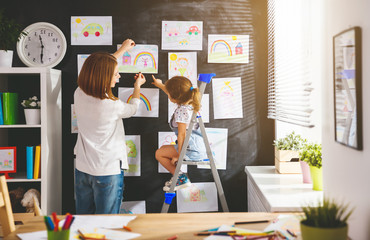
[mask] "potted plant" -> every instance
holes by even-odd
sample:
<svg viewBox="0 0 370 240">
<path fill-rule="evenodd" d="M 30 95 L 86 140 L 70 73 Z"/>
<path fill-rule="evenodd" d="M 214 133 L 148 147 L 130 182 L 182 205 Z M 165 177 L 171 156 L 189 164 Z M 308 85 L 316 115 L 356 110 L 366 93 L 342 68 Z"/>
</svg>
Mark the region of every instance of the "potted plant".
<svg viewBox="0 0 370 240">
<path fill-rule="evenodd" d="M 313 143 L 306 143 L 308 144 L 304 144 L 299 153 L 300 160 L 305 162 L 309 165 L 313 186 L 313 190 L 321 191 L 322 189 L 322 148 L 321 144 Z"/>
<path fill-rule="evenodd" d="M 301 173 L 299 162 L 299 151 L 300 147 L 307 141 L 304 139 L 293 131 L 293 132 L 287 135 L 286 137 L 275 140 L 273 144 L 275 147 L 275 166 L 277 170 L 281 173 Z"/>
<path fill-rule="evenodd" d="M 27 33 L 22 31 L 22 27 L 18 24 L 12 19 L 7 18 L 4 13 L 4 9 L 0 9 L 0 67 L 11 67 L 12 65 L 13 54 L 13 50 L 17 41 L 18 41 L 23 37 L 27 35 Z"/>
<path fill-rule="evenodd" d="M 300 224 L 302 239 L 305 240 L 315 239 L 316 240 L 346 240 L 348 232 L 348 226 L 347 221 L 354 209 L 348 210 L 348 205 L 338 204 L 333 200 L 325 199 L 319 202 L 317 206 L 312 206 L 301 207 L 304 214 L 303 220 L 301 220 Z"/>
<path fill-rule="evenodd" d="M 36 96 L 33 96 L 26 100 L 22 100 L 21 104 L 25 109 L 24 108 L 26 123 L 28 125 L 37 125 L 41 123 L 41 115 L 40 113 L 41 103 Z"/>
</svg>

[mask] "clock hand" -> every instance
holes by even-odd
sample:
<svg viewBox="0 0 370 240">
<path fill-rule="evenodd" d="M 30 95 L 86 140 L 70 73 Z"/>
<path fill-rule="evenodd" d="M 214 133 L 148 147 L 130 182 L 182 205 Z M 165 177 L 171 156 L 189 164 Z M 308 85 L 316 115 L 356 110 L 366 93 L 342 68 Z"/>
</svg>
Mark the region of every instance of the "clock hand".
<svg viewBox="0 0 370 240">
<path fill-rule="evenodd" d="M 40 58 L 42 65 L 43 63 L 43 51 L 44 47 L 41 36 L 39 34 L 39 38 L 41 43 L 41 51 Z"/>
</svg>

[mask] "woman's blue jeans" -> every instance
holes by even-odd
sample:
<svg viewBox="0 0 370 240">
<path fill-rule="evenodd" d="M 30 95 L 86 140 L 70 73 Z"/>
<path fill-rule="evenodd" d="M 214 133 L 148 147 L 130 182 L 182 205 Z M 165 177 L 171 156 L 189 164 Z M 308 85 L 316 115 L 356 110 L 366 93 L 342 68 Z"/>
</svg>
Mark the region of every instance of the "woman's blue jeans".
<svg viewBox="0 0 370 240">
<path fill-rule="evenodd" d="M 123 188 L 124 184 L 123 182 L 124 174 L 122 169 L 121 173 L 116 175 L 98 176 L 90 175 L 75 169 L 75 185 L 76 207 L 76 214 L 118 214 L 120 210 L 120 207 L 123 196 Z"/>
</svg>

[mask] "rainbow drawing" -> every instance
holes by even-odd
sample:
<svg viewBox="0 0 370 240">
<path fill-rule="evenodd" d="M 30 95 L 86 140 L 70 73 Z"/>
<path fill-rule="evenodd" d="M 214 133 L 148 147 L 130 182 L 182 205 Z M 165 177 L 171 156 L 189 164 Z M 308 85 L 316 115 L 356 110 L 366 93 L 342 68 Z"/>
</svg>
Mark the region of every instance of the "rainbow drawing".
<svg viewBox="0 0 370 240">
<path fill-rule="evenodd" d="M 226 41 L 222 40 L 218 40 L 214 41 L 211 47 L 211 53 L 215 51 L 216 46 L 220 45 L 225 46 L 228 52 L 228 55 L 231 56 L 232 56 L 232 51 L 230 46 Z"/>
<path fill-rule="evenodd" d="M 152 109 L 150 102 L 146 96 L 141 93 L 140 94 L 140 98 L 144 103 L 147 110 L 147 111 L 151 111 Z M 127 103 L 129 103 L 132 98 L 132 93 L 127 100 Z"/>
<path fill-rule="evenodd" d="M 134 60 L 134 65 L 137 65 L 137 63 L 139 59 L 140 58 L 144 56 L 148 56 L 152 59 L 153 65 L 154 68 L 157 69 L 156 64 L 155 58 L 154 57 L 152 53 L 148 52 L 141 52 L 137 54 Z"/>
</svg>

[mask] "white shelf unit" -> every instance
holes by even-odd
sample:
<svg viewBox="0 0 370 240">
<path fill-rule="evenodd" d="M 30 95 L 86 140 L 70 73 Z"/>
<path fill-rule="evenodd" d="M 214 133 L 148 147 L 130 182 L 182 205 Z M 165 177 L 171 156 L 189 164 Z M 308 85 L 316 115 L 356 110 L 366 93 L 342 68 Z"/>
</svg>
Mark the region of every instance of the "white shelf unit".
<svg viewBox="0 0 370 240">
<path fill-rule="evenodd" d="M 22 83 L 30 78 L 29 84 L 33 85 L 36 84 L 35 88 L 39 91 L 38 93 L 41 103 L 41 125 L 26 125 L 25 122 L 14 125 L 0 125 L 0 146 L 8 146 L 8 140 L 12 133 L 16 131 L 24 139 L 32 137 L 28 131 L 36 132 L 41 144 L 41 162 L 40 169 L 41 179 L 26 179 L 26 172 L 19 172 L 12 174 L 13 179 L 7 179 L 8 182 L 20 186 L 31 183 L 40 185 L 41 199 L 41 209 L 44 214 L 50 214 L 54 212 L 61 214 L 61 209 L 62 175 L 61 171 L 62 167 L 62 141 L 61 132 L 62 126 L 61 121 L 62 117 L 61 106 L 61 71 L 48 68 L 37 68 L 16 67 L 12 68 L 0 68 L 0 92 L 5 92 L 10 90 L 11 87 L 14 93 L 14 84 L 17 84 L 16 88 L 22 88 Z M 17 170 L 21 163 L 26 165 L 26 160 L 17 158 Z M 26 151 L 26 149 L 17 149 L 17 157 L 19 151 Z M 27 92 L 27 89 L 22 89 L 22 92 Z M 18 144 L 14 140 L 12 144 Z M 19 104 L 18 109 L 23 107 Z M 19 103 L 23 100 L 19 98 Z M 24 170 L 26 166 L 22 166 Z"/>
<path fill-rule="evenodd" d="M 248 212 L 300 212 L 302 206 L 314 205 L 323 200 L 323 191 L 316 191 L 312 190 L 312 184 L 303 183 L 302 174 L 281 174 L 276 171 L 275 166 L 246 166 L 245 171 L 247 175 L 247 181 Z"/>
</svg>

